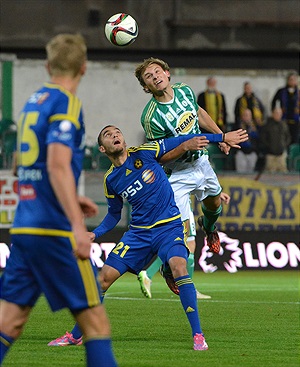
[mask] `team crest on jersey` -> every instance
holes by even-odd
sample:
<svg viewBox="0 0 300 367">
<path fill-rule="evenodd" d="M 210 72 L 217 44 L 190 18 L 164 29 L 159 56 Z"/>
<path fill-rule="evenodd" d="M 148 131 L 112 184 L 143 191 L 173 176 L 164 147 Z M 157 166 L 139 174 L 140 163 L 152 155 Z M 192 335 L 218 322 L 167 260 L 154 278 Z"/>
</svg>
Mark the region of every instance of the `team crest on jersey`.
<svg viewBox="0 0 300 367">
<path fill-rule="evenodd" d="M 174 119 L 173 115 L 169 112 L 166 113 L 166 117 L 169 121 L 173 121 Z"/>
<path fill-rule="evenodd" d="M 176 134 L 186 134 L 190 132 L 195 124 L 196 116 L 192 111 L 185 111 L 180 117 L 177 122 L 177 125 L 175 129 Z"/>
<path fill-rule="evenodd" d="M 152 183 L 154 182 L 156 177 L 155 176 L 154 172 L 151 170 L 148 169 L 146 170 L 142 173 L 142 178 L 145 183 L 150 184 L 148 183 Z"/>
<path fill-rule="evenodd" d="M 187 101 L 183 100 L 182 103 L 183 106 L 185 107 L 189 106 L 188 105 Z"/>
<path fill-rule="evenodd" d="M 138 169 L 142 168 L 143 164 L 142 160 L 140 159 L 136 159 L 135 163 L 134 161 L 134 166 L 137 170 Z"/>
</svg>

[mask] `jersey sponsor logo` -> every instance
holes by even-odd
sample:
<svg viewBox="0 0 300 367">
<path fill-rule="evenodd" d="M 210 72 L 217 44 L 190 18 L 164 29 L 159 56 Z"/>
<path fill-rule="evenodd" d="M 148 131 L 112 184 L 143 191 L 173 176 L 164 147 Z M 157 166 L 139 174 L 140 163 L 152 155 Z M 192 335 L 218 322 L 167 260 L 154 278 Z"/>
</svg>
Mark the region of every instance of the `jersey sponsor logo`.
<svg viewBox="0 0 300 367">
<path fill-rule="evenodd" d="M 154 182 L 156 178 L 154 172 L 148 169 L 146 170 L 142 173 L 142 178 L 145 183 L 150 184 L 148 183 L 152 183 Z"/>
<path fill-rule="evenodd" d="M 40 97 L 37 102 L 39 105 L 43 103 L 50 95 L 48 92 L 44 92 L 46 93 L 43 93 Z"/>
<path fill-rule="evenodd" d="M 122 192 L 121 196 L 125 199 L 129 198 L 127 197 L 132 197 L 139 191 L 140 191 L 143 187 L 142 183 L 138 180 L 136 180 L 133 184 L 129 186 Z"/>
<path fill-rule="evenodd" d="M 27 200 L 31 200 L 36 198 L 36 194 L 35 190 L 33 186 L 29 184 L 30 185 L 20 185 L 19 193 L 20 197 L 19 195 L 21 201 Z"/>
<path fill-rule="evenodd" d="M 194 114 L 190 111 L 185 111 L 180 117 L 177 123 L 177 125 L 175 129 L 175 132 L 178 134 L 185 134 L 189 133 L 192 129 L 195 123 L 196 119 L 196 115 Z"/>
<path fill-rule="evenodd" d="M 136 159 L 135 163 L 134 161 L 134 166 L 137 170 L 138 169 L 142 168 L 143 164 L 142 160 L 140 159 Z"/>
<path fill-rule="evenodd" d="M 21 167 L 19 168 L 18 169 L 18 176 L 20 181 L 24 181 L 28 180 L 33 181 L 41 181 L 43 177 L 42 175 L 42 171 L 39 169 L 26 169 L 26 170 Z"/>
<path fill-rule="evenodd" d="M 28 103 L 34 103 L 41 104 L 51 95 L 47 92 L 43 92 L 45 93 L 35 93 L 28 99 Z"/>
<path fill-rule="evenodd" d="M 52 134 L 53 136 L 54 137 L 61 141 L 70 141 L 72 139 L 72 135 L 71 133 L 63 132 L 54 131 Z"/>
</svg>

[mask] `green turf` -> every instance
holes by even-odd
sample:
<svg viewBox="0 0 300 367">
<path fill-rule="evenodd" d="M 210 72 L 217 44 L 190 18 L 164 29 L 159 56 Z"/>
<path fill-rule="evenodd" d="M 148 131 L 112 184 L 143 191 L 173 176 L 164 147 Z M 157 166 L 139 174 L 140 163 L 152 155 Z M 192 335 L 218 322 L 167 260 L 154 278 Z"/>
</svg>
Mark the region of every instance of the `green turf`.
<svg viewBox="0 0 300 367">
<path fill-rule="evenodd" d="M 105 304 L 112 324 L 113 346 L 120 367 L 262 367 L 300 367 L 299 345 L 300 333 L 299 316 L 299 280 L 297 271 L 242 272 L 234 274 L 219 272 L 211 274 L 195 273 L 194 280 L 199 290 L 212 296 L 211 300 L 198 300 L 201 322 L 209 347 L 209 351 L 193 351 L 190 329 L 178 297 L 172 294 L 158 274 L 154 276 L 152 287 L 153 299 L 147 300 L 141 293 L 135 276 L 127 274 L 117 281 L 107 293 Z M 72 329 L 73 320 L 66 310 L 53 314 L 42 297 L 33 312 L 22 336 L 8 354 L 3 367 L 13 366 L 24 367 L 53 367 L 84 366 L 84 347 L 48 347 L 46 343 Z"/>
</svg>

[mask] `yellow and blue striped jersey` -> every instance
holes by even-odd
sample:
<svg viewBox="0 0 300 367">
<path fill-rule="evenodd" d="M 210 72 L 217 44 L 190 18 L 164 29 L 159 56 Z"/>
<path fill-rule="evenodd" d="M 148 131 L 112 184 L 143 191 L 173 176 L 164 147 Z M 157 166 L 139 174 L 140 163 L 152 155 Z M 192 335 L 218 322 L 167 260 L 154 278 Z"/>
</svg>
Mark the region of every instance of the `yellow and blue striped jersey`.
<svg viewBox="0 0 300 367">
<path fill-rule="evenodd" d="M 26 228 L 40 228 L 70 230 L 70 224 L 63 211 L 56 197 L 50 184 L 46 165 L 47 159 L 47 146 L 52 143 L 61 143 L 71 148 L 72 154 L 71 168 L 77 185 L 81 173 L 84 150 L 84 135 L 85 131 L 81 101 L 77 97 L 61 87 L 51 83 L 45 83 L 42 88 L 31 95 L 27 101 L 20 115 L 18 122 L 17 154 L 18 160 L 19 192 L 19 201 L 15 216 L 12 233 L 16 232 L 21 233 L 26 232 Z"/>
<path fill-rule="evenodd" d="M 132 209 L 130 226 L 144 228 L 150 228 L 156 225 L 171 221 L 180 217 L 180 213 L 175 203 L 173 191 L 168 181 L 167 177 L 158 161 L 163 154 L 170 150 L 169 145 L 167 141 L 161 140 L 161 141 L 144 144 L 138 147 L 132 147 L 128 149 L 128 157 L 124 164 L 118 167 L 112 166 L 105 175 L 104 186 L 104 190 L 108 204 L 108 213 L 115 217 L 119 218 L 123 205 L 123 200 L 127 200 Z M 103 234 L 103 225 L 100 225 L 94 232 L 98 236 Z"/>
</svg>

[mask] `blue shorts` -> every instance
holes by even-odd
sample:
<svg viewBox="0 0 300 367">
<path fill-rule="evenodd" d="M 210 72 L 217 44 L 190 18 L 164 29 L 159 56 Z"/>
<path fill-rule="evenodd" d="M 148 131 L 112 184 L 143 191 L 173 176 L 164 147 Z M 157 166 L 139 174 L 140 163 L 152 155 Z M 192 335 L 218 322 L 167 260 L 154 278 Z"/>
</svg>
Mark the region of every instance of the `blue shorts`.
<svg viewBox="0 0 300 367">
<path fill-rule="evenodd" d="M 6 268 L 0 280 L 0 297 L 5 300 L 23 306 L 34 306 L 39 296 L 44 293 L 53 311 L 68 307 L 73 313 L 100 304 L 100 286 L 96 279 L 97 269 L 92 264 L 90 259 L 84 260 L 80 260 L 74 256 L 73 251 L 76 245 L 74 237 L 72 233 L 67 231 L 60 231 L 59 235 L 55 236 L 14 234 L 11 237 L 13 244 Z"/>
<path fill-rule="evenodd" d="M 117 269 L 121 275 L 128 271 L 137 274 L 150 262 L 154 255 L 158 255 L 164 264 L 168 263 L 170 258 L 174 256 L 178 256 L 187 259 L 188 255 L 188 249 L 185 243 L 184 234 L 184 228 L 180 219 L 179 219 L 148 229 L 144 229 L 131 227 L 123 236 L 120 241 L 109 254 L 105 262 L 105 264 Z"/>
</svg>

